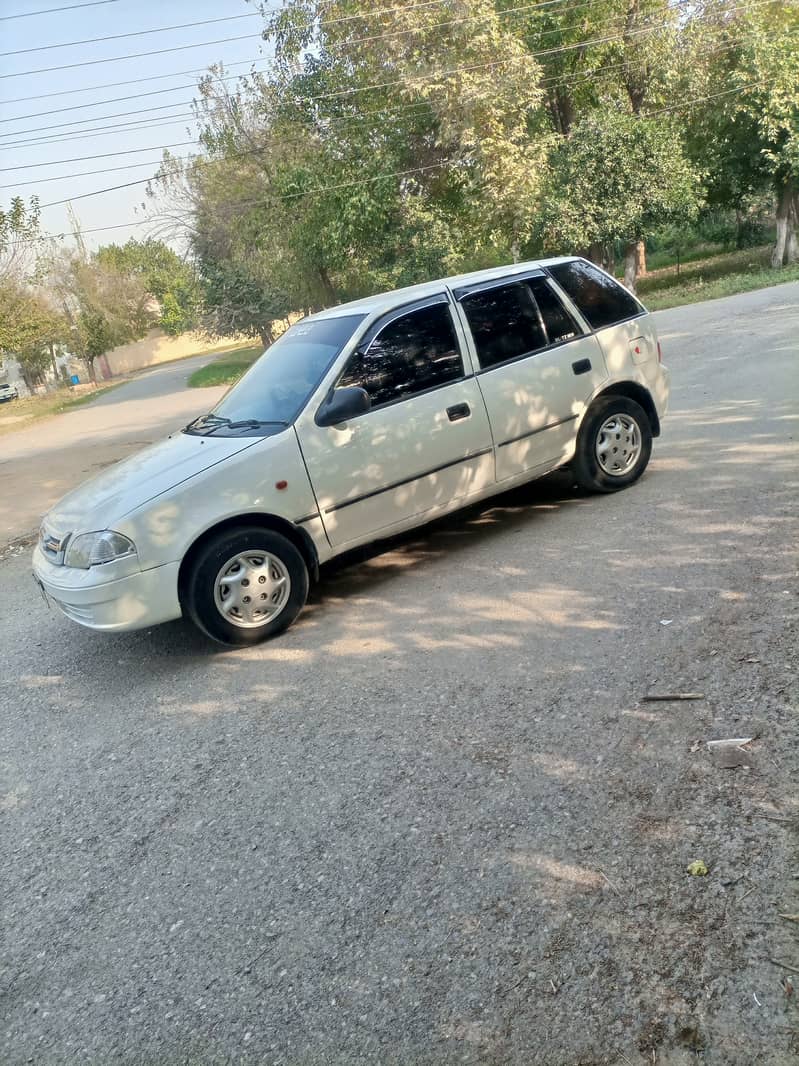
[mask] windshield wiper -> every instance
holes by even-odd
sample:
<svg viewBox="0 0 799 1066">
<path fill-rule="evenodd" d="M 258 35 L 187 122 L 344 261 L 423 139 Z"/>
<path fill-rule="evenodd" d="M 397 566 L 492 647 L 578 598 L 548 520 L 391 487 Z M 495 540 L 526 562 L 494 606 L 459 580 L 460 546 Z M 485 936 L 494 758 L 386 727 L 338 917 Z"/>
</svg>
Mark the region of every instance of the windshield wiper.
<svg viewBox="0 0 799 1066">
<path fill-rule="evenodd" d="M 207 423 L 216 426 L 229 424 L 230 420 L 222 416 L 217 415 L 213 413 L 207 413 L 197 417 L 184 427 L 184 431 L 191 430 L 201 423 L 203 424 Z"/>
<path fill-rule="evenodd" d="M 277 425 L 286 427 L 290 423 L 280 420 L 245 419 L 240 421 L 228 422 L 226 428 L 257 428 L 261 426 Z"/>
<path fill-rule="evenodd" d="M 233 430 L 275 425 L 286 427 L 290 424 L 284 421 L 272 420 L 248 419 L 233 421 L 228 418 L 211 413 L 199 417 L 184 428 L 188 430 L 196 430 L 208 436 L 221 429 L 229 429 Z"/>
</svg>

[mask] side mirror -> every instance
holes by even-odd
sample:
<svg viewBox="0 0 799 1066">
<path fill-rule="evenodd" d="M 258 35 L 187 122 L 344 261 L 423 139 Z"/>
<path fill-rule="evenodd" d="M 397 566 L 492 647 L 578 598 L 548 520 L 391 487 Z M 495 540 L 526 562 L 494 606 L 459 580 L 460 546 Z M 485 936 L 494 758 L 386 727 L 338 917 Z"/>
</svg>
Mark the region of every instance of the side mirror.
<svg viewBox="0 0 799 1066">
<path fill-rule="evenodd" d="M 340 424 L 368 411 L 371 406 L 371 401 L 367 392 L 362 388 L 354 386 L 334 389 L 332 393 L 325 401 L 319 409 L 315 418 L 316 424 L 321 427 L 326 427 Z"/>
</svg>

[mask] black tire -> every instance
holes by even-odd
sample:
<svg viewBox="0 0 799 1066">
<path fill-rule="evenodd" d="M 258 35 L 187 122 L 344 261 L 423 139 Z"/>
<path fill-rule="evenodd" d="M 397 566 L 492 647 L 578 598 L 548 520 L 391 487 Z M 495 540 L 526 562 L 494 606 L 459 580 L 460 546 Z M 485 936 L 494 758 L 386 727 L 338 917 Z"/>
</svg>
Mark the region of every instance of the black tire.
<svg viewBox="0 0 799 1066">
<path fill-rule="evenodd" d="M 296 619 L 306 602 L 309 586 L 308 568 L 300 552 L 287 538 L 271 530 L 255 527 L 239 527 L 222 532 L 204 544 L 192 562 L 184 584 L 182 600 L 185 613 L 198 628 L 214 640 L 227 645 L 240 646 L 258 643 L 282 632 Z M 277 575 L 278 582 L 288 577 L 288 590 L 278 611 L 260 622 L 254 617 L 247 627 L 230 620 L 235 614 L 225 614 L 217 604 L 217 582 L 223 570 L 239 556 L 250 553 L 255 561 L 261 554 L 270 556 L 271 564 L 262 586 L 279 602 L 280 588 L 273 593 L 271 582 Z M 238 609 L 240 619 L 244 610 L 268 612 L 272 605 L 268 601 L 262 608 L 260 604 Z M 257 582 L 262 581 L 259 576 L 252 582 L 255 593 L 249 599 L 266 598 L 266 592 L 260 592 Z M 248 578 L 243 583 L 250 587 Z"/>
<path fill-rule="evenodd" d="M 625 396 L 611 395 L 597 399 L 587 413 L 579 431 L 575 456 L 572 465 L 572 470 L 578 485 L 587 491 L 608 493 L 623 489 L 635 482 L 645 470 L 650 458 L 652 445 L 652 431 L 648 416 L 639 404 Z M 634 436 L 620 424 L 618 435 L 614 435 L 618 444 L 602 430 L 614 415 L 621 416 L 627 423 L 634 422 L 640 437 L 640 449 L 633 464 L 625 469 L 623 464 L 627 454 L 626 450 L 634 441 Z M 619 473 L 612 473 L 602 467 L 596 449 L 605 447 L 608 441 L 612 446 L 605 461 L 606 466 L 617 460 L 612 448 L 618 448 Z"/>
</svg>

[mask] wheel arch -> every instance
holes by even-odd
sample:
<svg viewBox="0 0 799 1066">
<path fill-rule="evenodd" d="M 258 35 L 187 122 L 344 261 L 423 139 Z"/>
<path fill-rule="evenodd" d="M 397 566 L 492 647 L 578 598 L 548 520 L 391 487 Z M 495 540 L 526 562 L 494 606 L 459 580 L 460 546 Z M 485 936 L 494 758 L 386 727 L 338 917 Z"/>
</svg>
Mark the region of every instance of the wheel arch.
<svg viewBox="0 0 799 1066">
<path fill-rule="evenodd" d="M 624 396 L 638 403 L 646 413 L 649 420 L 653 438 L 659 437 L 661 432 L 660 421 L 654 401 L 649 390 L 637 382 L 629 381 L 617 381 L 609 384 L 592 399 L 591 403 L 616 395 Z"/>
<path fill-rule="evenodd" d="M 260 527 L 281 534 L 297 548 L 305 562 L 310 576 L 315 582 L 319 578 L 319 561 L 316 547 L 311 537 L 307 532 L 291 522 L 279 516 L 267 513 L 245 513 L 229 517 L 216 523 L 197 536 L 185 553 L 181 562 L 178 577 L 178 593 L 181 604 L 183 603 L 186 583 L 191 566 L 204 544 L 219 533 L 239 527 Z"/>
</svg>

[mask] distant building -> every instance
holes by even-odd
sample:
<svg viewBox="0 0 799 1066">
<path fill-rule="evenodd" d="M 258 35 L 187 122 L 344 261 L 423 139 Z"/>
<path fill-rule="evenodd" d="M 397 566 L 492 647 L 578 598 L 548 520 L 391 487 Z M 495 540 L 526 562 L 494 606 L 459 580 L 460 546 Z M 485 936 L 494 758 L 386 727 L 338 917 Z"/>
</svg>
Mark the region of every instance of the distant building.
<svg viewBox="0 0 799 1066">
<path fill-rule="evenodd" d="M 63 349 L 56 349 L 55 366 L 49 365 L 43 375 L 44 381 L 35 391 L 41 391 L 62 384 L 70 379 L 71 375 L 77 373 L 83 380 L 86 376 L 85 367 L 70 353 Z M 6 353 L 0 353 L 0 383 L 7 383 L 16 387 L 20 396 L 27 396 L 31 394 L 30 390 L 22 374 L 19 364 L 12 354 Z"/>
</svg>

